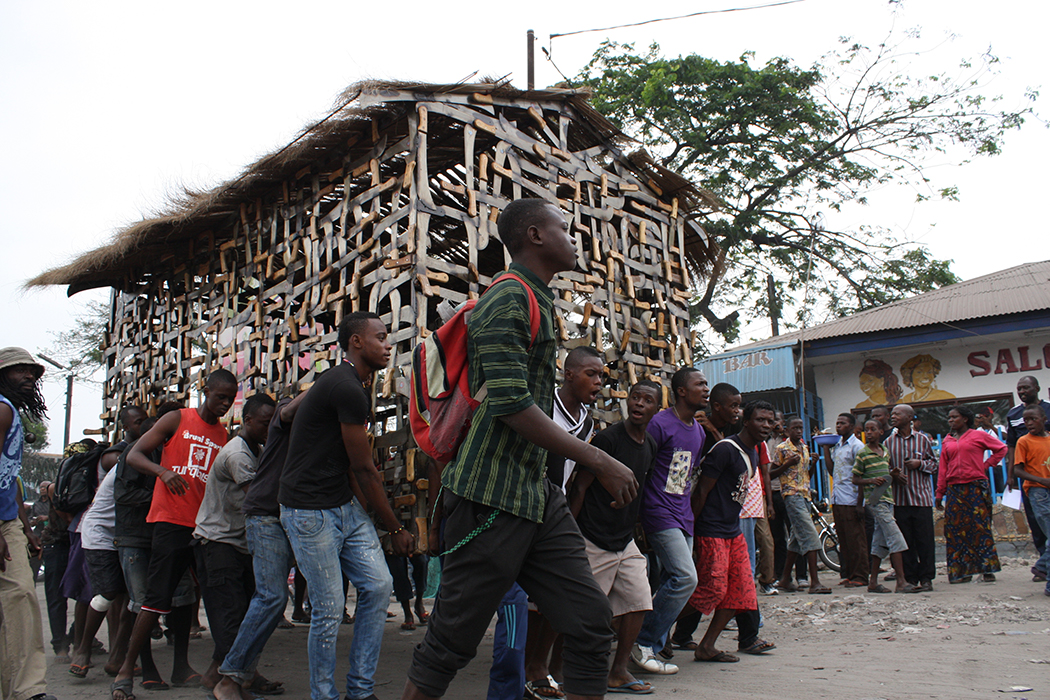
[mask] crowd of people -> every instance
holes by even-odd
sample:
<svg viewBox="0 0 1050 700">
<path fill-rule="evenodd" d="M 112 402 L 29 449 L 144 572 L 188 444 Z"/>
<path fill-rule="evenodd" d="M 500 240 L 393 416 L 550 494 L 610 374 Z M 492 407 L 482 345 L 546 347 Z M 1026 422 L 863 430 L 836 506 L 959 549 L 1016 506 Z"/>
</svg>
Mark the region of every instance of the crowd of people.
<svg viewBox="0 0 1050 700">
<path fill-rule="evenodd" d="M 405 610 L 405 626 L 427 625 L 407 672 L 403 698 L 439 698 L 473 656 L 494 615 L 497 623 L 488 697 L 494 700 L 651 694 L 660 675 L 677 673 L 676 650 L 699 662 L 732 663 L 776 648 L 761 636 L 759 596 L 803 589 L 828 595 L 818 564 L 820 544 L 810 513 L 812 459 L 801 421 L 724 383 L 710 387 L 702 371 L 683 366 L 666 387 L 646 378 L 628 387 L 623 420 L 595 433 L 589 409 L 606 383 L 604 355 L 583 345 L 566 353 L 558 386 L 551 279 L 576 265 L 576 248 L 560 209 L 539 199 L 508 204 L 497 222 L 514 277 L 497 281 L 479 300 L 466 327 L 471 390 L 486 392 L 452 461 L 429 464 L 431 540 L 423 547 L 392 506 L 370 440 L 372 377 L 390 363 L 388 330 L 378 315 L 359 311 L 344 317 L 337 337 L 343 358 L 303 393 L 277 401 L 262 392 L 247 397 L 233 438 L 221 422 L 240 392 L 236 376 L 221 368 L 207 375 L 199 407 L 164 406 L 155 416 L 129 405 L 118 415 L 124 440 L 98 452 L 97 489 L 89 507 L 78 513 L 60 513 L 53 485 L 44 489 L 46 537 L 42 555 L 53 648 L 60 657 L 69 651 L 66 598 L 77 600 L 69 672 L 81 678 L 89 673 L 96 631 L 109 618 L 111 700 L 133 700 L 137 674 L 142 689 L 168 688 L 152 658 L 151 642 L 163 618 L 175 652 L 169 685 L 204 685 L 219 700 L 243 700 L 284 690 L 257 670 L 268 639 L 284 618 L 291 569 L 302 575 L 309 590 L 309 686 L 312 700 L 338 700 L 336 643 L 350 584 L 357 593 L 345 694 L 348 700 L 374 699 L 374 679 L 392 592 Z M 840 538 L 841 585 L 888 593 L 877 577 L 887 555 L 900 593 L 930 591 L 935 575 L 932 509 L 945 501 L 950 583 L 997 572 L 985 466 L 1001 458 L 1008 448 L 973 426 L 974 414 L 956 406 L 938 462 L 929 436 L 913 428 L 914 409 L 875 407 L 859 441 L 853 414 L 843 412 L 835 423 L 840 440 L 829 449 L 833 511 Z M 0 475 L 0 610 L 4 616 L 0 662 L 3 700 L 51 700 L 46 693 L 42 628 L 30 560 L 41 548 L 16 488 L 23 438 L 20 414 L 40 419 L 45 409 L 38 387 L 44 368 L 21 348 L 0 349 L 0 430 L 5 436 Z M 1025 399 L 1012 456 L 1037 522 L 1048 527 L 1050 438 L 1045 431 L 1046 409 Z M 187 659 L 199 590 L 215 645 L 209 668 L 199 674 Z M 441 581 L 431 613 L 422 606 L 426 549 L 441 556 Z M 720 634 L 735 625 L 737 650 L 720 649 Z M 693 639 L 703 615 L 709 619 L 699 642 Z M 1045 580 L 1047 553 L 1033 570 Z M 538 331 L 529 316 L 538 307 Z"/>
</svg>

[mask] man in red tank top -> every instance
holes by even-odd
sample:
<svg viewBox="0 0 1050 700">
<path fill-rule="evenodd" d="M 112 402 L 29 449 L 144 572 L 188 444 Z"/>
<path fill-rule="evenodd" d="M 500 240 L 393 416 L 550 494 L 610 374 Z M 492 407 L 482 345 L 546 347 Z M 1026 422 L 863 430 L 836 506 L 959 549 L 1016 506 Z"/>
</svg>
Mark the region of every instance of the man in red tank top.
<svg viewBox="0 0 1050 700">
<path fill-rule="evenodd" d="M 148 643 L 150 632 L 161 614 L 166 614 L 169 626 L 189 625 L 190 606 L 172 609 L 172 596 L 183 574 L 194 562 L 192 535 L 211 465 L 227 439 L 226 428 L 219 422 L 234 403 L 238 389 L 236 377 L 227 370 L 219 369 L 208 376 L 204 390 L 204 400 L 197 409 L 184 409 L 166 414 L 132 446 L 126 462 L 138 472 L 156 476 L 161 483 L 154 490 L 147 522 L 154 524 L 151 555 L 147 581 L 147 591 L 134 627 L 124 662 L 111 688 L 112 700 L 127 700 L 133 697 L 133 670 L 142 645 Z M 201 677 L 189 666 L 186 649 L 176 647 L 171 683 L 177 687 L 199 683 Z M 154 463 L 149 456 L 161 445 L 163 449 L 161 464 Z"/>
</svg>

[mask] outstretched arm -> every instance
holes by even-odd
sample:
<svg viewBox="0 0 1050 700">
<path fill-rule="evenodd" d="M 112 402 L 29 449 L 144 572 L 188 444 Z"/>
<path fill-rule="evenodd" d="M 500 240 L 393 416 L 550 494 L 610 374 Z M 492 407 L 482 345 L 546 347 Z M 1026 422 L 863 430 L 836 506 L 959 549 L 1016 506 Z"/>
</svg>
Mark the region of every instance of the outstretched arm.
<svg viewBox="0 0 1050 700">
<path fill-rule="evenodd" d="M 553 453 L 575 461 L 577 465 L 591 472 L 614 499 L 612 507 L 621 508 L 628 504 L 637 496 L 638 484 L 633 472 L 620 462 L 598 448 L 571 435 L 561 428 L 534 403 L 527 408 L 514 414 L 498 416 L 504 423 L 528 441 Z"/>
<path fill-rule="evenodd" d="M 177 433 L 181 418 L 180 411 L 172 411 L 159 418 L 161 419 L 130 448 L 127 459 L 127 464 L 137 471 L 143 474 L 156 476 L 173 495 L 183 495 L 188 488 L 188 484 L 182 476 L 152 461 L 149 456 Z"/>
</svg>

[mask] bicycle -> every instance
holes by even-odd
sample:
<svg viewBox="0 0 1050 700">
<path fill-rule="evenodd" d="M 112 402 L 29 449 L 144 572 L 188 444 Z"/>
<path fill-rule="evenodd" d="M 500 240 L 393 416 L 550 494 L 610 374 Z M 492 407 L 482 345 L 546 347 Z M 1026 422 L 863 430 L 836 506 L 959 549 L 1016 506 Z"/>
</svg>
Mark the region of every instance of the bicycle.
<svg viewBox="0 0 1050 700">
<path fill-rule="evenodd" d="M 833 523 L 829 523 L 824 516 L 830 509 L 826 499 L 817 501 L 815 495 L 809 502 L 809 507 L 811 518 L 818 533 L 821 548 L 818 552 L 819 557 L 826 567 L 836 572 L 842 571 L 839 556 L 837 534 Z"/>
</svg>

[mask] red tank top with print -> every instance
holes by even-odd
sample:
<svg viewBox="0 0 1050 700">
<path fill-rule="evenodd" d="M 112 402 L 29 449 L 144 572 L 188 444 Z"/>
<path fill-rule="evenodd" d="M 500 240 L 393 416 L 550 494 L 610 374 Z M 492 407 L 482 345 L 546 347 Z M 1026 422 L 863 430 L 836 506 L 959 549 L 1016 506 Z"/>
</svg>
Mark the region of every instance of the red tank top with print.
<svg viewBox="0 0 1050 700">
<path fill-rule="evenodd" d="M 196 516 L 203 498 L 209 472 L 216 456 L 227 440 L 227 431 L 221 423 L 209 424 L 202 419 L 196 409 L 181 409 L 179 426 L 174 436 L 164 444 L 161 465 L 183 477 L 189 485 L 187 491 L 180 496 L 171 493 L 158 477 L 155 485 L 150 510 L 146 519 L 148 523 L 163 522 L 194 528 L 196 524 Z"/>
</svg>

